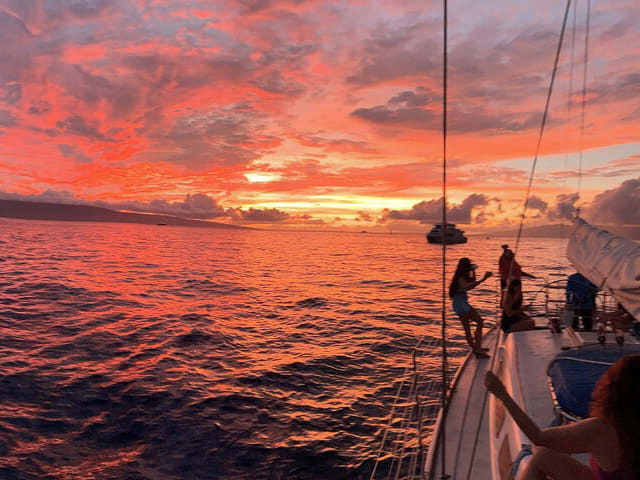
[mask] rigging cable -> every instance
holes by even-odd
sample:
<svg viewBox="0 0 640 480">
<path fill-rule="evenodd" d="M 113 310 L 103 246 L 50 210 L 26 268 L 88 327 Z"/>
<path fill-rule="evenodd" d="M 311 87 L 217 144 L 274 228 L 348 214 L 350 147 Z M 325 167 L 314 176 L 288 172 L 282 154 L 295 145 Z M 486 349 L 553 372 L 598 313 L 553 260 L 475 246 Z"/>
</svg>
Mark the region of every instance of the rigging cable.
<svg viewBox="0 0 640 480">
<path fill-rule="evenodd" d="M 517 256 L 519 245 L 521 239 L 524 222 L 530 198 L 531 190 L 541 146 L 547 118 L 551 98 L 559 60 L 563 42 L 571 0 L 567 0 L 561 31 L 556 53 L 544 111 L 536 147 L 535 154 L 528 184 L 522 213 L 515 246 L 514 257 Z M 510 274 L 513 267 L 514 261 L 511 262 Z"/>
<path fill-rule="evenodd" d="M 520 241 L 527 208 L 530 197 L 531 189 L 543 136 L 556 74 L 564 37 L 571 0 L 567 0 L 564 16 L 556 53 L 549 87 L 546 100 L 545 107 L 538 138 L 535 154 L 528 185 L 519 227 L 514 254 L 514 258 L 511 263 L 508 278 L 511 276 Z M 479 419 L 474 440 L 471 458 L 466 476 L 467 480 L 471 479 L 471 473 L 475 457 L 481 427 L 484 417 L 488 396 L 488 392 L 485 391 Z M 492 360 L 491 371 L 493 371 L 497 349 L 497 345 Z M 498 341 L 500 341 L 502 331 L 500 331 Z"/>
<path fill-rule="evenodd" d="M 586 91 L 588 67 L 588 53 L 589 43 L 590 21 L 591 0 L 587 0 L 587 13 L 585 35 L 584 58 L 583 76 L 582 97 L 581 128 L 580 133 L 579 156 L 578 187 L 578 200 L 581 191 L 582 171 L 583 150 L 583 146 L 585 122 L 586 100 Z M 576 215 L 579 219 L 580 213 L 580 207 L 578 203 Z"/>
<path fill-rule="evenodd" d="M 447 0 L 443 0 L 443 108 L 442 139 L 443 143 L 442 160 L 443 167 L 442 202 L 442 221 L 443 225 L 442 246 L 442 304 L 441 327 L 442 357 L 442 387 L 441 392 L 442 424 L 442 428 L 440 436 L 441 440 L 441 475 L 443 479 L 446 478 L 446 454 L 445 450 L 446 440 L 447 394 L 448 387 L 447 382 L 447 360 L 446 337 L 446 229 L 447 222 L 446 171 L 447 135 L 447 66 L 448 62 L 447 53 L 448 4 Z"/>
<path fill-rule="evenodd" d="M 577 15 L 577 0 L 573 3 L 573 13 L 571 41 L 570 72 L 567 105 L 567 138 L 570 145 L 575 137 L 575 131 L 571 128 L 572 118 L 573 86 L 574 73 L 575 55 L 575 44 Z M 568 196 L 567 180 L 568 162 L 569 152 L 566 152 L 564 158 L 564 169 L 565 174 L 563 182 L 563 190 Z M 565 240 L 565 224 L 564 219 L 562 219 L 561 226 L 561 238 Z"/>
</svg>

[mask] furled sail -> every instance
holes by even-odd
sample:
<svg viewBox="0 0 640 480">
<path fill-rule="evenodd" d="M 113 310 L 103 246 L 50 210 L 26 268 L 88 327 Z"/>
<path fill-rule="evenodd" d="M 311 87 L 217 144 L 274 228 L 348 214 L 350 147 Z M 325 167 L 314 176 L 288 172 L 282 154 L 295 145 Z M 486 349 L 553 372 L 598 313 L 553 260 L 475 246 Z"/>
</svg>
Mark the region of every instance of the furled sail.
<svg viewBox="0 0 640 480">
<path fill-rule="evenodd" d="M 576 219 L 574 227 L 569 240 L 567 251 L 567 257 L 579 273 L 583 275 L 600 288 L 610 289 L 616 298 L 635 319 L 640 319 L 640 244 L 623 238 L 591 225 L 581 219 Z"/>
</svg>

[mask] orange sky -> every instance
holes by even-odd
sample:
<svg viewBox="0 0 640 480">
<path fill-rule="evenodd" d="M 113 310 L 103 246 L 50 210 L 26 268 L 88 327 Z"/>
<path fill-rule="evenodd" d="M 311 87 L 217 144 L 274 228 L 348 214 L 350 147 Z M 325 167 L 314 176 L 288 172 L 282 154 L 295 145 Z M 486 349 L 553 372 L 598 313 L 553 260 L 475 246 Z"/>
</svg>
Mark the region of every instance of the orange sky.
<svg viewBox="0 0 640 480">
<path fill-rule="evenodd" d="M 312 228 L 422 231 L 435 221 L 441 187 L 441 2 L 414 1 L 231 0 L 223 2 L 186 0 L 0 0 L 0 197 L 97 204 L 111 207 L 278 228 Z M 524 196 L 564 9 L 561 3 L 549 1 L 514 2 L 507 0 L 475 1 L 450 1 L 450 168 L 448 173 L 452 220 L 479 230 L 516 222 Z M 640 199 L 640 142 L 638 135 L 640 80 L 640 6 L 635 1 L 593 2 L 581 199 L 570 196 L 576 191 L 586 2 L 581 0 L 571 12 L 530 212 L 532 222 L 546 223 L 568 217 L 578 203 L 594 220 L 640 224 L 640 209 L 628 207 Z M 571 77 L 572 43 L 575 62 Z"/>
</svg>

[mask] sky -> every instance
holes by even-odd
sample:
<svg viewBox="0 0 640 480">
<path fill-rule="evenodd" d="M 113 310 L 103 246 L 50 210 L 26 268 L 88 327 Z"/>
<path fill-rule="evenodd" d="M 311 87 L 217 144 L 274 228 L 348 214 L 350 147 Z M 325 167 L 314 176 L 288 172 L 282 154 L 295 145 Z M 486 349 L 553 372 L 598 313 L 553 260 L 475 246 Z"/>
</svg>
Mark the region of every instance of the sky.
<svg viewBox="0 0 640 480">
<path fill-rule="evenodd" d="M 0 198 L 90 204 L 125 210 L 275 228 L 386 231 L 425 231 L 440 218 L 442 205 L 442 3 L 423 0 L 0 0 Z M 477 232 L 515 225 L 520 219 L 565 7 L 558 1 L 449 1 L 448 171 L 447 176 L 449 219 Z M 602 224 L 640 224 L 640 28 L 640 5 L 636 0 L 592 1 L 583 136 L 581 130 L 586 0 L 572 3 L 527 215 L 528 224 L 557 222 L 571 217 L 578 205 L 583 216 Z"/>
</svg>

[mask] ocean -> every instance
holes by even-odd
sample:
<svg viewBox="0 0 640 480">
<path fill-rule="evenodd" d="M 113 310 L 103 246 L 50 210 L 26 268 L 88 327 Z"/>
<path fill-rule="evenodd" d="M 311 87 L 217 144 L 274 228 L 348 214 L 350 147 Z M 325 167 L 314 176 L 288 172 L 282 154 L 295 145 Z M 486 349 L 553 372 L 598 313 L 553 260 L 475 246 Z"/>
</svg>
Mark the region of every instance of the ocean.
<svg viewBox="0 0 640 480">
<path fill-rule="evenodd" d="M 221 230 L 124 224 L 0 220 L 0 479 L 125 479 L 129 480 L 254 479 L 365 479 L 371 475 L 398 388 L 412 362 L 414 347 L 422 339 L 416 355 L 419 391 L 425 418 L 421 433 L 426 441 L 437 409 L 440 383 L 441 246 L 426 244 L 425 235 Z M 566 241 L 558 239 L 523 239 L 518 257 L 523 269 L 539 277 L 525 282 L 527 292 L 570 272 L 564 254 Z M 449 246 L 448 278 L 459 257 L 468 256 L 484 270 L 496 271 L 503 239 L 475 236 L 465 245 Z M 498 280 L 494 277 L 470 293 L 470 301 L 490 323 L 496 320 Z M 457 319 L 447 307 L 451 374 L 468 351 Z M 394 454 L 386 454 L 378 468 L 379 478 L 385 478 Z M 399 417 L 390 422 L 394 430 L 403 427 Z"/>
</svg>

